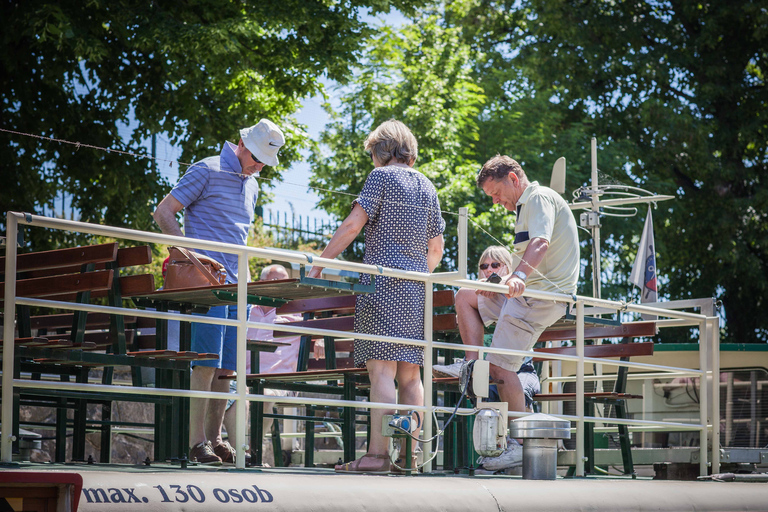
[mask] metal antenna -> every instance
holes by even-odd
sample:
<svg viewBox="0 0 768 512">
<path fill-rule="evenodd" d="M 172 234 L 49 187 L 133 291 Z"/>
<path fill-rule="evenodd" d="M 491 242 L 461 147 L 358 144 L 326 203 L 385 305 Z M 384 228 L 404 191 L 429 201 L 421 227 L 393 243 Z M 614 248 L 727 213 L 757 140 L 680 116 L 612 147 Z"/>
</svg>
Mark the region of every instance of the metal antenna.
<svg viewBox="0 0 768 512">
<path fill-rule="evenodd" d="M 600 216 L 630 217 L 637 214 L 637 208 L 627 206 L 648 203 L 654 203 L 667 200 L 675 199 L 675 196 L 665 195 L 658 195 L 638 187 L 612 184 L 602 186 L 598 182 L 597 151 L 596 137 L 591 139 L 591 185 L 587 187 L 580 187 L 573 192 L 573 199 L 569 206 L 571 210 L 588 210 L 580 214 L 579 220 L 580 226 L 590 230 L 592 236 L 593 294 L 594 298 L 601 298 L 601 268 L 600 247 L 601 243 L 600 222 Z M 561 157 L 554 165 L 550 187 L 562 194 L 554 185 L 561 183 L 564 191 L 565 183 L 565 159 Z M 562 159 L 562 171 L 557 167 Z M 612 196 L 603 200 L 602 196 Z M 562 181 L 560 181 L 560 172 L 562 172 Z M 558 180 L 555 179 L 557 173 Z"/>
</svg>

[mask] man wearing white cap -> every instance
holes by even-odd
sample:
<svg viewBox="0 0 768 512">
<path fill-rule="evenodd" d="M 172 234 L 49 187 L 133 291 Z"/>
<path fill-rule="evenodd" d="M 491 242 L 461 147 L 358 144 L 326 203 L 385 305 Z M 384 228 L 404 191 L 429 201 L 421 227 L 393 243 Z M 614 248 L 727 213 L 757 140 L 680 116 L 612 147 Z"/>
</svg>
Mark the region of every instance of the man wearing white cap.
<svg viewBox="0 0 768 512">
<path fill-rule="evenodd" d="M 240 139 L 237 145 L 226 141 L 219 156 L 209 157 L 191 166 L 168 195 L 161 201 L 153 215 L 163 233 L 218 242 L 246 245 L 249 229 L 253 222 L 259 186 L 253 176 L 267 166 L 278 166 L 278 150 L 286 143 L 282 131 L 271 121 L 264 119 L 254 126 L 240 130 Z M 229 380 L 220 380 L 218 376 L 235 374 L 236 365 L 236 328 L 222 325 L 192 323 L 192 351 L 203 353 L 218 353 L 219 360 L 193 362 L 190 384 L 190 389 L 227 393 L 229 389 Z M 223 462 L 234 463 L 235 449 L 222 439 L 220 434 L 227 400 L 190 399 L 190 444 L 189 459 L 204 464 L 219 465 Z M 226 267 L 228 283 L 236 283 L 238 278 L 237 255 L 199 249 L 198 251 L 222 263 Z M 206 317 L 237 319 L 236 306 L 218 306 L 210 309 Z M 184 208 L 185 235 L 176 219 L 176 214 Z"/>
</svg>

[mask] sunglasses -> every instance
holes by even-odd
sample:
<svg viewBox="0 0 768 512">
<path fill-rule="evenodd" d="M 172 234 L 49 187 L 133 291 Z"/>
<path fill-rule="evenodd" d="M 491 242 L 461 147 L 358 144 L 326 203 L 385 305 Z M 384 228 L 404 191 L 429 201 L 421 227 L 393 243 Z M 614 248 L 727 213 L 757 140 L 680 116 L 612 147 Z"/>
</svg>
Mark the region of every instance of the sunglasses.
<svg viewBox="0 0 768 512">
<path fill-rule="evenodd" d="M 372 152 L 366 152 L 371 159 L 373 162 L 373 157 Z"/>
<path fill-rule="evenodd" d="M 259 164 L 266 165 L 258 159 L 252 154 L 251 153 L 251 158 L 258 164 Z"/>
<path fill-rule="evenodd" d="M 494 262 L 490 264 L 490 267 L 493 269 L 497 269 L 504 265 L 503 263 L 495 262 Z M 479 265 L 480 270 L 485 270 L 489 268 L 489 264 L 484 263 Z"/>
</svg>

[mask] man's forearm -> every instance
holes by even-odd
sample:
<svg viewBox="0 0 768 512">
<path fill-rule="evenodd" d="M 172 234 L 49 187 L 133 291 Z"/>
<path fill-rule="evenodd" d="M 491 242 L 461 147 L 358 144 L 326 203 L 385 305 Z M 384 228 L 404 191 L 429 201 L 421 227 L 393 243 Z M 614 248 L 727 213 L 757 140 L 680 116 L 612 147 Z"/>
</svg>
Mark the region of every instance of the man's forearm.
<svg viewBox="0 0 768 512">
<path fill-rule="evenodd" d="M 179 224 L 173 211 L 167 208 L 158 207 L 158 209 L 154 212 L 153 217 L 163 233 L 170 235 L 184 236 Z"/>
</svg>

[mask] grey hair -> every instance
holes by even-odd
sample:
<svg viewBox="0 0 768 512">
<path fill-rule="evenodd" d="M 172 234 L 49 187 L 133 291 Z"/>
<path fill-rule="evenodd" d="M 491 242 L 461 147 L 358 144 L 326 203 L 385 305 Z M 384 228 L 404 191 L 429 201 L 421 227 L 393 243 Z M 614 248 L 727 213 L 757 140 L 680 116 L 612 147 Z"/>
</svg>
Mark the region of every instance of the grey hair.
<svg viewBox="0 0 768 512">
<path fill-rule="evenodd" d="M 393 159 L 397 162 L 409 165 L 416 160 L 418 153 L 418 144 L 416 138 L 407 126 L 403 123 L 394 119 L 391 119 L 382 123 L 371 132 L 365 140 L 364 145 L 364 149 L 373 155 L 380 163 L 385 164 L 389 163 Z"/>
<path fill-rule="evenodd" d="M 267 280 L 267 277 L 273 272 L 277 272 L 281 270 L 287 274 L 290 277 L 289 273 L 284 266 L 277 264 L 271 264 L 264 268 L 261 272 L 260 276 L 260 280 Z"/>
</svg>

